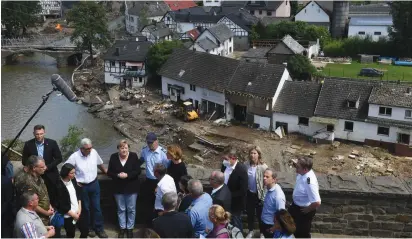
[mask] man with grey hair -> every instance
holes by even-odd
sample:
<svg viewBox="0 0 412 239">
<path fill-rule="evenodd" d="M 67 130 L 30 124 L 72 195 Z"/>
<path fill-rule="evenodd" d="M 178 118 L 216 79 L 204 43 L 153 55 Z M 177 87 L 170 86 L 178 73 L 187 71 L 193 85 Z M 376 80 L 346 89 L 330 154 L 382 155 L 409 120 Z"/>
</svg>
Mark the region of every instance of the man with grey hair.
<svg viewBox="0 0 412 239">
<path fill-rule="evenodd" d="M 72 154 L 65 163 L 70 163 L 75 167 L 76 179 L 79 185 L 82 189 L 82 196 L 81 198 L 83 213 L 85 213 L 89 222 L 89 236 L 92 237 L 98 236 L 100 238 L 106 238 L 108 237 L 104 230 L 103 223 L 103 216 L 100 204 L 100 186 L 97 177 L 97 167 L 105 174 L 107 173 L 107 169 L 103 166 L 103 161 L 95 149 L 93 149 L 91 140 L 87 138 L 83 138 L 80 142 L 80 149 Z M 94 221 L 90 221 L 90 213 L 92 207 L 93 208 L 94 216 L 93 214 Z"/>
<path fill-rule="evenodd" d="M 15 236 L 18 238 L 47 238 L 55 236 L 55 230 L 53 226 L 45 226 L 41 219 L 35 211 L 38 206 L 39 202 L 39 198 L 37 194 L 33 191 L 26 191 L 21 196 L 21 200 L 22 208 L 18 212 L 16 216 L 15 227 L 14 225 Z"/>
<path fill-rule="evenodd" d="M 170 192 L 177 192 L 174 180 L 173 179 L 170 175 L 166 174 L 167 170 L 166 166 L 165 165 L 161 163 L 157 163 L 154 167 L 154 174 L 155 176 L 159 181 L 157 185 L 156 192 L 154 207 L 157 214 L 156 217 L 162 213 L 164 209 L 162 203 L 162 198 L 165 193 Z"/>
<path fill-rule="evenodd" d="M 176 209 L 178 196 L 176 192 L 168 192 L 163 195 L 162 200 L 162 204 L 164 208 L 164 213 L 153 221 L 153 229 L 159 234 L 160 238 L 194 238 L 194 231 L 191 222 L 190 218 L 185 214 L 181 212 L 175 212 Z"/>
<path fill-rule="evenodd" d="M 210 185 L 211 185 L 213 189 L 211 193 L 211 196 L 213 200 L 213 204 L 217 204 L 221 206 L 226 210 L 224 211 L 231 211 L 231 193 L 229 189 L 225 183 L 224 185 L 224 175 L 222 172 L 218 171 L 213 171 L 210 176 L 209 179 Z"/>
<path fill-rule="evenodd" d="M 38 213 L 42 220 L 45 225 L 47 225 L 49 221 L 50 216 L 54 215 L 54 210 L 51 205 L 49 196 L 46 185 L 42 177 L 41 177 L 47 169 L 45 162 L 42 158 L 38 156 L 32 155 L 26 161 L 27 172 L 22 170 L 15 178 L 15 183 L 17 195 L 19 197 L 26 191 L 30 190 L 36 193 L 38 197 L 38 207 L 35 207 L 36 212 Z M 22 204 L 18 206 L 23 206 Z"/>
<path fill-rule="evenodd" d="M 213 230 L 213 225 L 209 218 L 209 208 L 213 205 L 213 201 L 211 197 L 208 193 L 203 193 L 203 186 L 200 180 L 193 179 L 188 182 L 188 190 L 191 195 L 193 199 L 192 203 L 189 207 L 185 212 L 189 215 L 193 227 L 195 232 L 195 237 L 198 238 L 202 235 L 202 236 L 206 237 L 209 231 Z"/>
</svg>

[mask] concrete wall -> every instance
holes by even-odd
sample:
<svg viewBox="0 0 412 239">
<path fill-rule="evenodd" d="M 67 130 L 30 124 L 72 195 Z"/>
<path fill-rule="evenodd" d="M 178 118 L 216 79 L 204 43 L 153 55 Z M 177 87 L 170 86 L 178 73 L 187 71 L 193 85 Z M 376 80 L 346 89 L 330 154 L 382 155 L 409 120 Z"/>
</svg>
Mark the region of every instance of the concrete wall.
<svg viewBox="0 0 412 239">
<path fill-rule="evenodd" d="M 271 121 L 270 117 L 266 117 L 255 115 L 254 116 L 254 124 L 258 124 L 260 129 L 267 130 L 271 129 L 270 128 L 270 119 Z"/>
<path fill-rule="evenodd" d="M 313 1 L 310 3 L 295 16 L 295 21 L 312 22 L 324 22 L 328 23 L 330 22 L 329 15 L 324 12 L 320 7 L 320 6 Z"/>
<path fill-rule="evenodd" d="M 378 41 L 380 37 L 382 37 L 387 38 L 389 34 L 388 31 L 388 26 L 366 26 L 368 25 L 362 26 L 355 26 L 349 25 L 348 32 L 348 37 L 352 37 L 356 36 L 361 37 L 365 37 L 368 35 L 370 35 L 374 41 Z M 381 35 L 374 35 L 375 32 L 381 32 Z M 359 32 L 365 32 L 365 34 L 363 35 L 359 35 Z"/>
<path fill-rule="evenodd" d="M 309 121 L 309 122 L 308 126 L 303 125 L 299 125 L 299 118 L 298 116 L 279 113 L 273 113 L 273 124 L 275 127 L 276 123 L 276 122 L 280 122 L 287 123 L 288 125 L 288 133 L 293 133 L 295 132 L 310 136 L 313 136 L 316 131 L 323 129 L 326 131 L 325 125 L 318 123 Z"/>
</svg>

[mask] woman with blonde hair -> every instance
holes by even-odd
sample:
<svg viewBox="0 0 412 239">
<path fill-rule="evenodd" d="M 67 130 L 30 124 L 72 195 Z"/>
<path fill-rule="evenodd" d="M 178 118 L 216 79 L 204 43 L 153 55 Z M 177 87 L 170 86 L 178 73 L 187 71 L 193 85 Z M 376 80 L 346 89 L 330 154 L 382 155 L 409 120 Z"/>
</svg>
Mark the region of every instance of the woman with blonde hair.
<svg viewBox="0 0 412 239">
<path fill-rule="evenodd" d="M 225 211 L 223 207 L 215 204 L 209 209 L 209 218 L 210 220 L 213 224 L 213 230 L 208 234 L 206 238 L 230 238 L 230 234 L 227 228 L 226 228 L 228 223 L 229 223 L 231 218 L 231 214 L 229 212 Z"/>
<path fill-rule="evenodd" d="M 185 164 L 182 160 L 183 153 L 182 152 L 181 148 L 177 145 L 169 145 L 167 148 L 167 158 L 172 161 L 169 166 L 167 170 L 167 172 L 174 180 L 176 187 L 177 190 L 181 192 L 179 185 L 179 182 L 182 176 L 187 175 L 187 169 Z"/>
<path fill-rule="evenodd" d="M 244 164 L 247 168 L 248 172 L 248 182 L 247 201 L 246 206 L 248 226 L 249 232 L 246 238 L 252 238 L 254 233 L 254 219 L 256 214 L 260 227 L 261 222 L 260 218 L 261 216 L 263 205 L 263 201 L 265 197 L 267 189 L 265 187 L 263 181 L 263 177 L 265 170 L 269 167 L 262 161 L 262 155 L 261 150 L 259 146 L 254 146 L 249 149 L 249 160 Z"/>
</svg>

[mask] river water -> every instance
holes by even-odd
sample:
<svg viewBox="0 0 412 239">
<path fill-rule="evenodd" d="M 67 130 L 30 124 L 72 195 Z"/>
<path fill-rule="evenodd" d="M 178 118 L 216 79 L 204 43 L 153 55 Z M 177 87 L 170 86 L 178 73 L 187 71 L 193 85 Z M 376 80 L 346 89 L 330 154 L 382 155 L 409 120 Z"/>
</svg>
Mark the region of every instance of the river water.
<svg viewBox="0 0 412 239">
<path fill-rule="evenodd" d="M 56 68 L 56 61 L 50 57 L 39 53 L 35 53 L 30 56 L 21 56 L 18 64 L 1 66 L 1 139 L 10 139 L 14 138 L 21 128 L 42 102 L 42 95 L 46 94 L 52 87 L 50 78 L 52 74 L 59 74 L 70 83 L 71 76 L 74 69 L 73 67 L 61 68 Z M 67 133 L 70 125 L 75 125 L 84 129 L 84 136 L 89 138 L 93 141 L 93 146 L 98 152 L 104 161 L 108 162 L 111 153 L 115 153 L 117 143 L 123 137 L 113 128 L 112 123 L 95 117 L 87 112 L 87 108 L 85 106 L 70 102 L 63 96 L 59 96 L 54 92 L 40 111 L 23 132 L 20 139 L 25 141 L 33 137 L 33 127 L 37 124 L 43 124 L 46 128 L 46 136 L 59 142 Z"/>
</svg>

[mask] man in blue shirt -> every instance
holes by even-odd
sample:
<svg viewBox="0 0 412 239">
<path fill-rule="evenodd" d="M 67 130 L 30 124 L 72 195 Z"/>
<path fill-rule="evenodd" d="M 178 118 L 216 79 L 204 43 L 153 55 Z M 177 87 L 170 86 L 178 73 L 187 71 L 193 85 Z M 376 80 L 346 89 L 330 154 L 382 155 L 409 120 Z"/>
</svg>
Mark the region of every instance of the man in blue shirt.
<svg viewBox="0 0 412 239">
<path fill-rule="evenodd" d="M 189 215 L 193 227 L 195 232 L 195 238 L 199 238 L 201 235 L 206 237 L 208 233 L 213 229 L 213 225 L 209 218 L 209 210 L 213 203 L 211 196 L 207 193 L 203 193 L 203 186 L 199 180 L 192 179 L 188 183 L 188 190 L 191 195 L 194 199 L 192 203 L 189 207 L 185 212 Z"/>
<path fill-rule="evenodd" d="M 266 169 L 264 173 L 264 184 L 268 190 L 264 200 L 264 203 L 261 218 L 262 221 L 260 230 L 263 235 L 267 238 L 272 238 L 273 234 L 269 230 L 274 224 L 275 213 L 281 209 L 285 209 L 285 204 L 286 202 L 285 195 L 281 187 L 277 183 L 277 174 L 271 169 Z"/>
<path fill-rule="evenodd" d="M 149 132 L 146 137 L 147 146 L 143 147 L 141 151 L 141 157 L 142 163 L 146 163 L 146 179 L 142 186 L 140 195 L 144 204 L 145 213 L 142 215 L 146 215 L 146 222 L 147 226 L 151 226 L 154 213 L 155 190 L 157 186 L 158 181 L 154 174 L 154 164 L 161 163 L 168 167 L 170 162 L 167 158 L 166 154 L 166 150 L 162 147 L 159 144 L 156 134 L 152 132 Z"/>
</svg>

